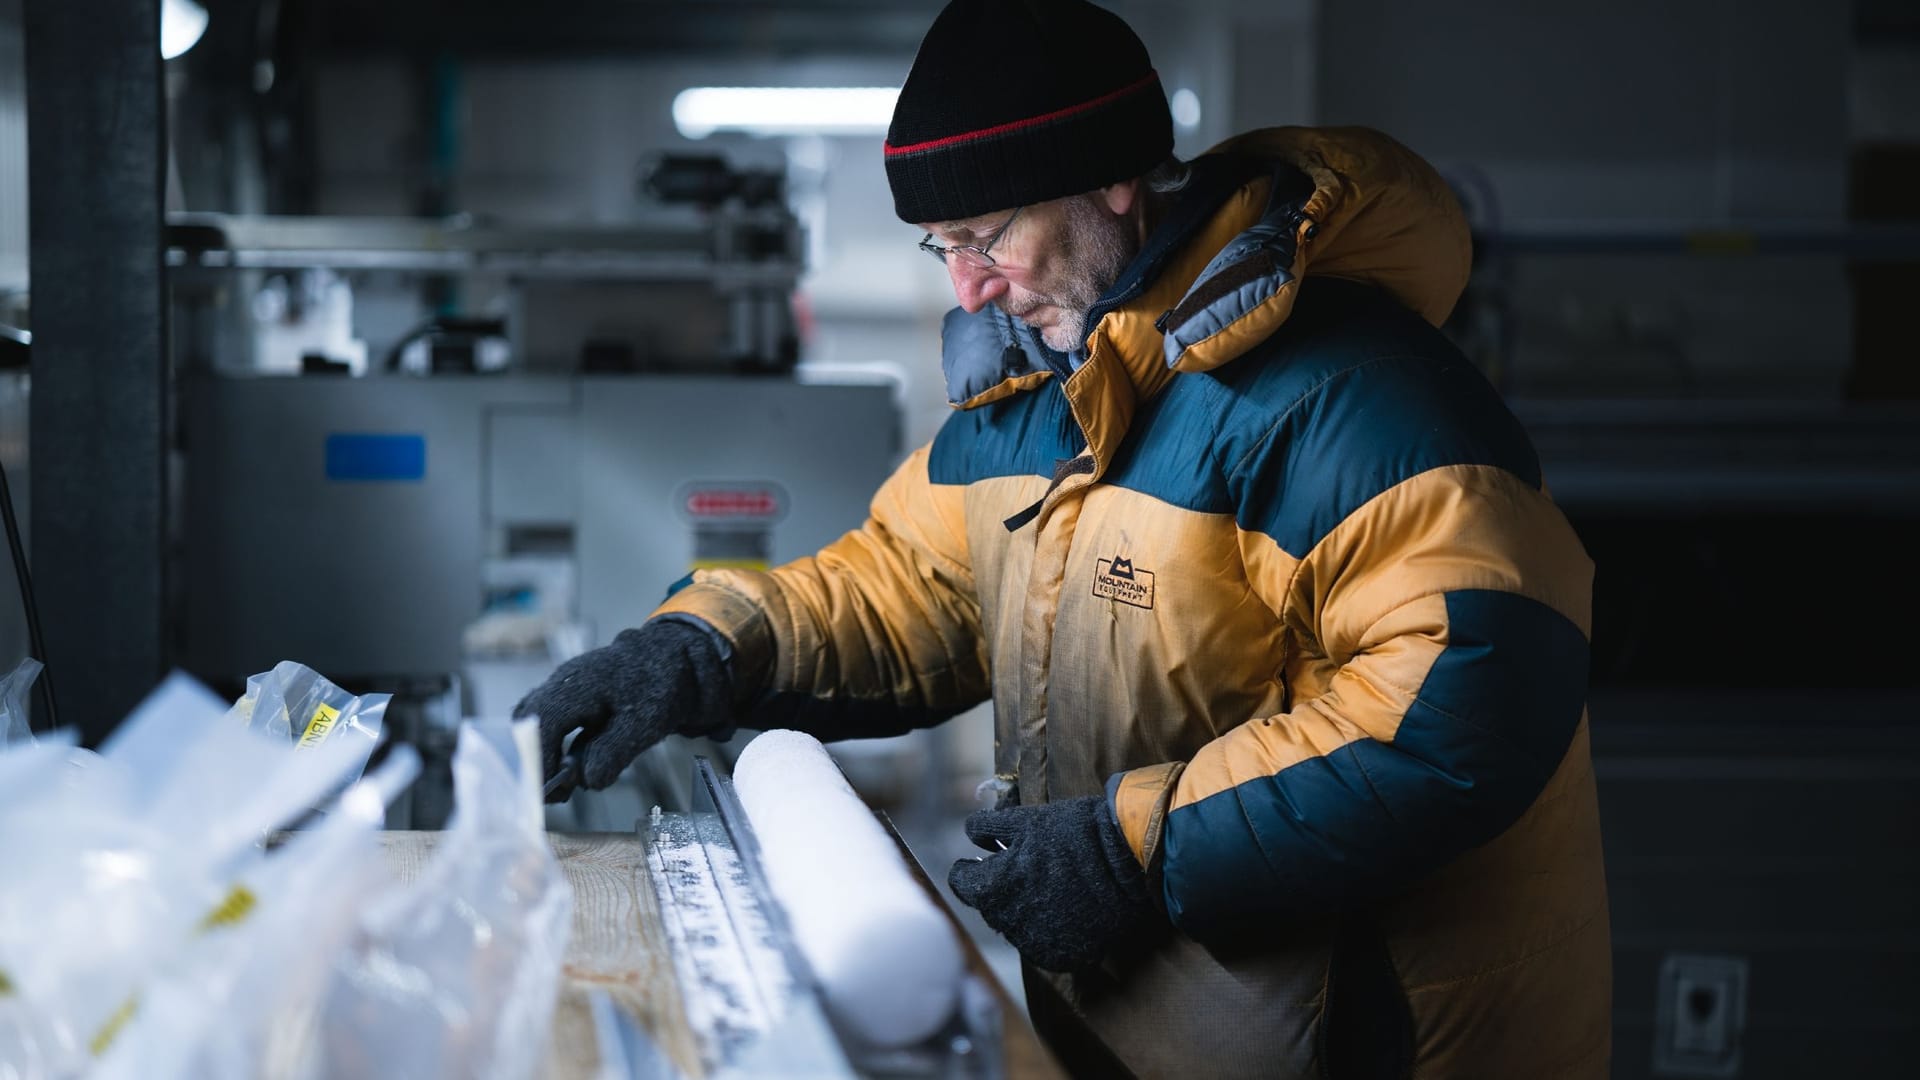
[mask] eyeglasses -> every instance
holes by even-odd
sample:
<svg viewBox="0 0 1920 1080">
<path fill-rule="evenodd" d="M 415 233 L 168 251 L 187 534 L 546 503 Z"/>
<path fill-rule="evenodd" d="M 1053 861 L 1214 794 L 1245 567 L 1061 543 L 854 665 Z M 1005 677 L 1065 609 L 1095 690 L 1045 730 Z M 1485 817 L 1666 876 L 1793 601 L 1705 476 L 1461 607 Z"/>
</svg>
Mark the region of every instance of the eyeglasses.
<svg viewBox="0 0 1920 1080">
<path fill-rule="evenodd" d="M 944 246 L 933 242 L 933 236 L 929 232 L 918 244 L 919 248 L 945 263 L 949 255 L 959 258 L 964 263 L 977 269 L 987 269 L 995 266 L 996 262 L 989 250 L 1006 236 L 1012 224 L 1025 207 L 1021 206 L 1015 210 L 984 246 L 964 245 Z"/>
</svg>

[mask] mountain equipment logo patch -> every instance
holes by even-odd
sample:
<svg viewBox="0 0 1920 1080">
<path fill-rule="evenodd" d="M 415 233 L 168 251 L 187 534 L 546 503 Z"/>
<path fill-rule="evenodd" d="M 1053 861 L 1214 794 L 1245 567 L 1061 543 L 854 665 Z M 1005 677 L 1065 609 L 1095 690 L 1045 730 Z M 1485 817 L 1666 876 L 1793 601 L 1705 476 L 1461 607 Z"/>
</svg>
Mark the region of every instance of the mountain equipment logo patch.
<svg viewBox="0 0 1920 1080">
<path fill-rule="evenodd" d="M 1136 569 L 1131 559 L 1115 558 L 1111 560 L 1098 559 L 1092 592 L 1094 596 L 1115 601 L 1150 610 L 1154 605 L 1154 572 Z"/>
</svg>

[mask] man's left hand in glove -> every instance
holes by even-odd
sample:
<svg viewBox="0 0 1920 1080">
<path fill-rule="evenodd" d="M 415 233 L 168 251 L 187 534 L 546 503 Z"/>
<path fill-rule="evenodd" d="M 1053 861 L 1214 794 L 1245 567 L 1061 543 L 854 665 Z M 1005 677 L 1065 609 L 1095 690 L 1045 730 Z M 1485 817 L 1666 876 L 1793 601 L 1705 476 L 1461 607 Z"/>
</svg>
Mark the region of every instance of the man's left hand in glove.
<svg viewBox="0 0 1920 1080">
<path fill-rule="evenodd" d="M 1075 972 L 1094 968 L 1114 945 L 1147 931 L 1163 917 L 1150 897 L 1146 876 L 1121 833 L 1103 796 L 1093 796 L 1053 803 L 974 812 L 964 822 L 970 840 L 992 853 L 983 859 L 956 861 L 947 878 L 956 898 L 980 911 L 988 925 L 1006 937 L 1031 964 L 1055 972 Z"/>
</svg>

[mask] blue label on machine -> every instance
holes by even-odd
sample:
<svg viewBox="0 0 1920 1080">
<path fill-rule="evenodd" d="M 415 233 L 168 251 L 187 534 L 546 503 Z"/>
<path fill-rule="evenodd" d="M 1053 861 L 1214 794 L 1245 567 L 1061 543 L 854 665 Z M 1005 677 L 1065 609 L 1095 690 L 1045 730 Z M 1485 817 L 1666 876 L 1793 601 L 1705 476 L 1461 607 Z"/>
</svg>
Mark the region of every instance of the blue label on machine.
<svg viewBox="0 0 1920 1080">
<path fill-rule="evenodd" d="M 326 439 L 325 474 L 328 481 L 421 481 L 426 471 L 426 439 L 420 435 L 370 434 L 331 434 Z"/>
</svg>

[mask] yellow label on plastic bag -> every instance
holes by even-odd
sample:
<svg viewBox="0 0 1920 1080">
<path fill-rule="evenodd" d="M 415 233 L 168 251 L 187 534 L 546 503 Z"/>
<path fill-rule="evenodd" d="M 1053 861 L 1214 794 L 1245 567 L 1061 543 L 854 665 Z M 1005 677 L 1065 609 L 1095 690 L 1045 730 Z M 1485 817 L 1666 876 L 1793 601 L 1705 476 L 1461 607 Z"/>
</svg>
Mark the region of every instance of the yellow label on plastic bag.
<svg viewBox="0 0 1920 1080">
<path fill-rule="evenodd" d="M 0 997 L 5 997 L 11 995 L 13 991 L 13 987 L 11 982 L 5 971 L 0 970 Z"/>
<path fill-rule="evenodd" d="M 204 917 L 200 925 L 202 932 L 218 927 L 233 925 L 243 921 L 256 905 L 257 899 L 253 893 L 243 885 L 235 885 L 221 902 Z"/>
<path fill-rule="evenodd" d="M 338 721 L 340 710 L 321 703 L 314 712 L 296 745 L 296 750 L 306 750 L 314 748 L 326 739 Z"/>
<path fill-rule="evenodd" d="M 89 1048 L 92 1054 L 97 1057 L 105 1053 L 119 1033 L 137 1013 L 138 997 L 129 997 L 108 1019 L 89 1042 Z"/>
</svg>

